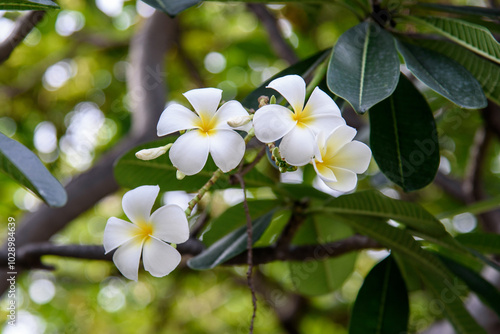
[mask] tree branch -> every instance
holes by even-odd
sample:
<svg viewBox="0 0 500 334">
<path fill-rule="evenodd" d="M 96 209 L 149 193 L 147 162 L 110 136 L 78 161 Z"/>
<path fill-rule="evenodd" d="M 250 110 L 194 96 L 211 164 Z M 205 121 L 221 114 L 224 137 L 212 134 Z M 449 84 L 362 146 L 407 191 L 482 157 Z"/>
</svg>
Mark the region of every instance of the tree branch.
<svg viewBox="0 0 500 334">
<path fill-rule="evenodd" d="M 0 44 L 0 64 L 6 61 L 14 50 L 39 22 L 43 19 L 45 15 L 45 11 L 31 11 L 26 14 L 20 17 L 16 22 L 13 30 L 9 37 Z"/>
<path fill-rule="evenodd" d="M 354 235 L 348 238 L 324 244 L 316 245 L 293 246 L 289 247 L 286 251 L 280 250 L 275 246 L 253 248 L 253 265 L 265 264 L 276 261 L 315 261 L 333 257 L 337 257 L 349 252 L 364 249 L 382 249 L 384 247 L 372 239 L 362 235 Z M 47 255 L 93 260 L 103 260 L 112 261 L 113 252 L 106 254 L 102 245 L 55 245 L 49 242 L 39 242 L 29 244 L 18 248 L 16 254 L 16 266 L 21 267 L 28 268 L 44 266 L 41 262 L 41 257 Z M 204 249 L 203 245 L 197 238 L 191 238 L 184 243 L 177 245 L 177 250 L 184 256 L 195 256 L 201 253 Z M 247 252 L 241 254 L 227 261 L 222 265 L 244 265 L 248 263 Z M 5 250 L 0 255 L 0 267 L 6 267 L 8 263 Z"/>
<path fill-rule="evenodd" d="M 260 20 L 264 27 L 267 31 L 270 39 L 270 44 L 274 51 L 276 55 L 285 60 L 290 64 L 296 63 L 299 59 L 296 55 L 294 51 L 291 47 L 286 41 L 279 28 L 278 23 L 276 19 L 268 9 L 262 4 L 253 4 L 249 3 L 251 4 L 247 4 L 247 8 L 254 13 L 256 17 Z"/>
</svg>

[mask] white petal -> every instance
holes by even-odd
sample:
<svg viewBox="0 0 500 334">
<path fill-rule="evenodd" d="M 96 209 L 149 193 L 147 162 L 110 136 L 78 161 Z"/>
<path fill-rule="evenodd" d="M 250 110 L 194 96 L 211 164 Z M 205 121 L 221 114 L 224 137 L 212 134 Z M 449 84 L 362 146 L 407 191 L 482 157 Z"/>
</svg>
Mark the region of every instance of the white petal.
<svg viewBox="0 0 500 334">
<path fill-rule="evenodd" d="M 157 135 L 162 136 L 173 133 L 177 131 L 196 128 L 199 117 L 195 113 L 190 110 L 179 104 L 171 104 L 164 110 L 160 117 L 157 127 Z"/>
<path fill-rule="evenodd" d="M 160 208 L 153 213 L 150 220 L 153 226 L 153 236 L 159 239 L 177 244 L 187 241 L 189 237 L 189 225 L 184 210 L 177 205 L 167 205 Z"/>
<path fill-rule="evenodd" d="M 270 143 L 275 141 L 281 138 L 293 128 L 297 122 L 292 118 L 293 114 L 289 109 L 279 105 L 267 105 L 257 110 L 254 116 L 253 121 L 255 135 L 261 142 Z"/>
<path fill-rule="evenodd" d="M 271 81 L 267 87 L 275 90 L 279 92 L 289 103 L 292 107 L 295 112 L 301 112 L 304 106 L 306 90 L 305 82 L 300 76 L 296 75 L 288 75 Z"/>
<path fill-rule="evenodd" d="M 137 237 L 130 240 L 124 244 L 119 247 L 116 251 L 113 256 L 113 260 L 116 266 L 123 276 L 131 280 L 137 281 L 138 277 L 138 270 L 142 248 L 143 241 L 138 237 Z"/>
<path fill-rule="evenodd" d="M 216 119 L 216 123 L 215 128 L 220 129 L 222 128 L 227 129 L 233 129 L 226 122 L 232 118 L 242 116 L 249 116 L 248 112 L 245 109 L 240 102 L 232 100 L 227 102 L 221 106 L 218 110 L 215 115 Z M 241 130 L 247 131 L 251 128 L 251 124 L 249 123 L 243 126 L 235 128 Z"/>
<path fill-rule="evenodd" d="M 175 248 L 165 243 L 154 238 L 150 238 L 144 243 L 143 258 L 144 269 L 151 273 L 152 276 L 161 277 L 167 275 L 177 267 L 181 260 L 181 255 Z"/>
<path fill-rule="evenodd" d="M 197 130 L 193 130 L 181 135 L 172 146 L 169 152 L 169 156 L 174 166 L 186 175 L 193 175 L 201 171 L 207 161 L 209 150 L 209 139 L 207 134 Z"/>
<path fill-rule="evenodd" d="M 305 113 L 317 115 L 322 114 L 326 114 L 334 116 L 341 117 L 341 112 L 337 105 L 332 98 L 318 87 L 316 87 L 313 91 L 304 109 Z"/>
<path fill-rule="evenodd" d="M 310 162 L 317 151 L 316 139 L 313 133 L 309 128 L 305 127 L 296 126 L 287 134 L 283 138 L 279 147 L 281 155 L 288 164 L 296 166 L 302 166 Z"/>
<path fill-rule="evenodd" d="M 152 208 L 158 195 L 160 189 L 159 186 L 141 186 L 125 193 L 123 197 L 122 202 L 123 209 L 127 217 L 134 223 L 147 222 L 150 216 Z"/>
<path fill-rule="evenodd" d="M 237 133 L 231 130 L 218 130 L 210 135 L 210 152 L 215 163 L 223 172 L 227 172 L 238 166 L 244 155 L 246 146 L 242 137 Z"/>
<path fill-rule="evenodd" d="M 327 149 L 327 153 L 323 156 L 323 160 L 327 159 L 335 155 L 343 146 L 352 141 L 357 132 L 354 128 L 346 125 L 342 125 L 333 130 L 327 138 L 325 145 Z"/>
<path fill-rule="evenodd" d="M 357 181 L 357 177 L 356 173 L 346 169 L 338 168 L 332 168 L 337 180 L 336 182 L 325 182 L 327 186 L 334 190 L 345 192 L 351 191 L 356 187 Z"/>
<path fill-rule="evenodd" d="M 333 158 L 336 167 L 348 169 L 356 173 L 362 173 L 366 171 L 369 165 L 371 158 L 371 151 L 369 147 L 363 143 L 358 141 L 354 141 L 349 143 L 348 143 L 341 148 Z"/>
<path fill-rule="evenodd" d="M 340 126 L 345 125 L 345 120 L 341 117 L 330 115 L 320 114 L 322 115 L 317 115 L 305 118 L 305 119 L 301 120 L 310 128 L 316 133 L 323 132 L 327 134 L 331 133 L 335 129 Z"/>
<path fill-rule="evenodd" d="M 210 119 L 215 113 L 221 100 L 222 94 L 222 90 L 215 88 L 202 88 L 191 90 L 183 94 L 188 100 L 198 114 Z"/>
<path fill-rule="evenodd" d="M 135 225 L 123 220 L 113 217 L 108 219 L 104 232 L 103 238 L 103 242 L 105 253 L 109 252 L 133 238 L 140 232 L 140 229 Z"/>
<path fill-rule="evenodd" d="M 313 158 L 313 166 L 317 174 L 323 181 L 328 182 L 337 181 L 337 180 L 332 170 L 323 164 L 317 164 L 315 160 Z"/>
</svg>

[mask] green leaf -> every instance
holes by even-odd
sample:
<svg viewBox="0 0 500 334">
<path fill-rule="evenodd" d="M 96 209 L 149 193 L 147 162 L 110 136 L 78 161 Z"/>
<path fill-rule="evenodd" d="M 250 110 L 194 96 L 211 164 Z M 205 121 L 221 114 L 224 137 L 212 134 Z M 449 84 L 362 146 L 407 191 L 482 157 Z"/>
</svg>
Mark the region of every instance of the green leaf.
<svg viewBox="0 0 500 334">
<path fill-rule="evenodd" d="M 486 96 L 500 106 L 500 66 L 487 60 L 460 46 L 450 42 L 445 41 L 425 40 L 413 40 L 418 44 L 441 53 L 446 56 L 455 60 L 467 69 L 480 83 Z"/>
<path fill-rule="evenodd" d="M 357 256 L 357 252 L 351 252 L 341 256 L 317 261 L 295 262 L 290 262 L 290 268 L 291 280 L 298 291 L 304 295 L 315 296 L 326 294 L 339 289 L 355 268 L 354 267 Z M 343 223 L 322 215 L 314 215 L 306 220 L 299 228 L 292 242 L 293 245 L 309 245 L 322 244 L 346 238 L 353 234 L 352 229 Z"/>
<path fill-rule="evenodd" d="M 202 240 L 204 244 L 208 246 L 216 242 L 221 237 L 227 234 L 236 228 L 246 224 L 246 218 L 243 203 L 240 203 L 229 208 L 211 222 L 207 230 L 203 233 Z M 248 205 L 251 218 L 252 217 L 258 217 L 278 206 L 278 201 L 274 200 L 248 200 Z"/>
<path fill-rule="evenodd" d="M 155 8 L 162 11 L 171 16 L 175 16 L 186 9 L 191 7 L 203 1 L 201 0 L 142 0 L 142 1 Z"/>
<path fill-rule="evenodd" d="M 48 0 L 7 0 L 0 2 L 0 10 L 39 10 L 52 9 L 56 9 L 60 8 L 58 4 L 52 1 Z"/>
<path fill-rule="evenodd" d="M 475 232 L 473 233 L 468 233 L 457 235 L 455 238 L 457 241 L 466 247 L 474 249 L 483 253 L 490 254 L 500 254 L 500 235 L 492 233 L 481 233 Z"/>
<path fill-rule="evenodd" d="M 133 188 L 143 185 L 159 185 L 163 191 L 178 190 L 183 190 L 189 192 L 197 192 L 211 177 L 217 168 L 213 161 L 209 158 L 204 169 L 197 174 L 192 176 L 187 176 L 182 180 L 177 180 L 176 175 L 177 170 L 171 163 L 167 153 L 153 160 L 145 161 L 139 159 L 135 157 L 135 153 L 142 149 L 163 146 L 169 143 L 172 143 L 179 137 L 175 136 L 170 136 L 161 140 L 148 143 L 137 147 L 131 150 L 118 159 L 114 168 L 114 175 L 117 181 L 122 187 Z M 250 172 L 245 175 L 245 182 L 247 187 L 273 186 L 274 182 L 253 168 Z M 214 185 L 211 189 L 223 189 L 234 186 L 229 183 L 229 174 L 224 174 Z"/>
<path fill-rule="evenodd" d="M 487 101 L 480 84 L 469 71 L 453 60 L 434 51 L 423 48 L 410 44 L 402 42 L 398 40 L 396 44 L 405 61 L 407 68 L 421 81 L 435 91 L 448 99 L 463 108 L 474 109 L 482 108 L 487 105 Z"/>
<path fill-rule="evenodd" d="M 442 12 L 462 14 L 465 15 L 474 15 L 490 17 L 497 19 L 500 15 L 500 9 L 482 7 L 470 6 L 460 6 L 440 4 L 430 3 L 420 3 L 415 6 L 426 8 L 430 10 Z"/>
<path fill-rule="evenodd" d="M 365 216 L 347 215 L 342 215 L 338 217 L 343 219 L 360 233 L 368 236 L 376 240 L 380 243 L 396 252 L 398 256 L 411 263 L 414 269 L 418 271 L 422 279 L 435 295 L 439 308 L 444 310 L 445 314 L 451 322 L 457 332 L 465 334 L 478 333 L 485 333 L 484 329 L 482 329 L 466 310 L 460 298 L 460 292 L 450 288 L 452 284 L 459 284 L 459 286 L 465 286 L 465 284 L 456 278 L 438 258 L 431 253 L 421 248 L 418 242 L 407 232 L 401 229 L 388 225 L 384 220 Z M 452 296 L 448 295 L 451 291 Z"/>
<path fill-rule="evenodd" d="M 451 277 L 444 279 L 435 275 L 429 275 L 428 271 L 416 264 L 415 263 L 414 267 L 427 288 L 433 296 L 432 303 L 432 307 L 440 312 L 444 312 L 444 315 L 449 319 L 457 334 L 486 334 L 486 332 L 476 321 L 470 314 L 465 307 L 461 299 L 461 295 L 467 291 L 467 286 L 461 281 L 455 278 Z"/>
<path fill-rule="evenodd" d="M 401 75 L 398 86 L 392 96 L 374 106 L 370 112 L 370 144 L 373 155 L 381 171 L 392 181 L 407 191 L 420 189 L 432 182 L 436 174 L 440 162 L 439 146 L 436 127 L 432 112 L 425 99 L 407 78 Z"/>
<path fill-rule="evenodd" d="M 363 22 L 343 33 L 335 46 L 329 65 L 327 76 L 328 86 L 332 92 L 348 101 L 357 112 L 363 113 L 371 107 L 391 95 L 396 87 L 399 77 L 399 67 L 400 63 L 393 38 L 390 34 L 373 23 Z"/>
<path fill-rule="evenodd" d="M 374 190 L 368 190 L 340 196 L 325 203 L 321 210 L 325 212 L 345 214 L 353 214 L 388 219 L 392 219 L 405 225 L 411 229 L 436 238 L 442 238 L 448 235 L 442 223 L 426 210 L 417 204 L 390 198 Z"/>
<path fill-rule="evenodd" d="M 266 96 L 279 95 L 274 89 L 266 88 L 271 81 L 277 78 L 292 74 L 296 74 L 305 77 L 309 75 L 317 66 L 323 62 L 330 53 L 332 49 L 328 49 L 319 52 L 295 64 L 294 64 L 275 75 L 266 81 L 260 86 L 244 98 L 241 102 L 243 106 L 249 109 L 257 110 L 259 105 L 258 98 L 262 96 Z"/>
<path fill-rule="evenodd" d="M 32 191 L 50 206 L 55 207 L 61 207 L 65 205 L 67 200 L 67 195 L 63 186 L 54 178 L 35 154 L 18 142 L 0 133 L 0 169 L 13 179 Z"/>
<path fill-rule="evenodd" d="M 352 312 L 349 327 L 349 334 L 362 334 L 371 333 L 375 334 L 390 333 L 406 333 L 408 325 L 409 313 L 409 304 L 408 295 L 405 283 L 396 263 L 390 255 L 374 267 L 367 275 L 361 288 L 358 293 Z"/>
<path fill-rule="evenodd" d="M 309 199 L 313 198 L 317 199 L 324 200 L 331 198 L 331 196 L 327 194 L 316 189 L 309 185 L 301 184 L 279 183 L 274 189 L 277 194 L 295 200 Z"/>
<path fill-rule="evenodd" d="M 419 23 L 432 30 L 442 35 L 472 51 L 479 54 L 488 59 L 497 63 L 500 63 L 500 45 L 495 39 L 489 30 L 481 26 L 464 21 L 452 18 L 432 17 L 419 18 L 411 16 L 407 16 L 406 18 L 412 21 Z"/>
<path fill-rule="evenodd" d="M 464 266 L 459 263 L 445 257 L 440 256 L 441 261 L 473 291 L 498 315 L 500 316 L 500 293 L 497 288 L 487 281 L 477 273 L 470 269 Z"/>
<path fill-rule="evenodd" d="M 200 254 L 190 259 L 187 263 L 190 268 L 200 270 L 207 269 L 211 269 L 244 252 L 247 248 L 247 227 L 245 225 L 222 238 Z M 274 211 L 271 211 L 252 222 L 252 238 L 254 244 L 265 231 L 272 219 Z"/>
</svg>

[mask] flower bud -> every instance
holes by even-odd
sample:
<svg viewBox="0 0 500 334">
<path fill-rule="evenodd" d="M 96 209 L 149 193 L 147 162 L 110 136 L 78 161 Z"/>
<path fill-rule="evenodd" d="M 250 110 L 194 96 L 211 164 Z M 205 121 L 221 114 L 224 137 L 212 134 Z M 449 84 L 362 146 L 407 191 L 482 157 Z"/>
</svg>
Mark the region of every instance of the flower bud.
<svg viewBox="0 0 500 334">
<path fill-rule="evenodd" d="M 135 156 L 139 159 L 144 160 L 152 160 L 166 153 L 168 150 L 172 145 L 173 144 L 169 144 L 164 146 L 155 148 L 148 149 L 144 149 L 137 152 L 136 152 Z"/>
<path fill-rule="evenodd" d="M 236 117 L 230 118 L 227 122 L 228 125 L 234 128 L 240 127 L 250 122 L 252 118 L 251 116 L 238 116 Z"/>
<path fill-rule="evenodd" d="M 179 181 L 180 180 L 184 179 L 186 175 L 179 170 L 178 169 L 176 173 L 176 177 Z"/>
</svg>

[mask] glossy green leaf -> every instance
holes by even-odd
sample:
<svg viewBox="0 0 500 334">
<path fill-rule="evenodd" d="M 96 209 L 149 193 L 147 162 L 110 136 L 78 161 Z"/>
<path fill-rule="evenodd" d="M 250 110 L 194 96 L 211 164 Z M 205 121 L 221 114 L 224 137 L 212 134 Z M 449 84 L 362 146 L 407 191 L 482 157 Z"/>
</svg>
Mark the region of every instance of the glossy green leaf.
<svg viewBox="0 0 500 334">
<path fill-rule="evenodd" d="M 253 91 L 248 95 L 241 101 L 242 105 L 249 109 L 257 110 L 259 105 L 258 99 L 262 96 L 267 96 L 269 97 L 273 95 L 278 96 L 279 94 L 274 90 L 266 87 L 271 81 L 277 78 L 292 74 L 296 74 L 305 77 L 309 75 L 317 66 L 323 62 L 330 53 L 332 49 L 328 49 L 319 52 L 283 70 L 264 82 L 263 84 Z"/>
<path fill-rule="evenodd" d="M 450 259 L 444 257 L 440 257 L 441 261 L 457 276 L 489 306 L 496 314 L 500 316 L 500 293 L 498 289 L 474 271 Z"/>
<path fill-rule="evenodd" d="M 357 256 L 357 252 L 351 252 L 341 256 L 317 261 L 293 262 L 289 263 L 290 268 L 291 280 L 298 291 L 304 295 L 315 296 L 329 293 L 340 288 L 344 282 L 351 274 L 353 270 Z M 314 215 L 306 220 L 299 228 L 292 242 L 293 245 L 307 245 L 322 244 L 346 238 L 353 234 L 352 229 L 343 223 L 322 215 Z"/>
<path fill-rule="evenodd" d="M 417 204 L 387 197 L 379 192 L 374 190 L 368 190 L 340 196 L 325 203 L 321 210 L 326 212 L 348 214 L 353 214 L 388 219 L 392 219 L 405 225 L 412 230 L 419 231 L 427 235 L 437 238 L 441 238 L 448 235 L 442 223 L 426 210 Z"/>
<path fill-rule="evenodd" d="M 484 253 L 491 254 L 500 254 L 500 235 L 491 233 L 483 233 L 475 232 L 473 233 L 469 233 L 457 235 L 455 238 L 456 240 L 466 247 L 471 248 Z"/>
<path fill-rule="evenodd" d="M 328 86 L 332 92 L 348 101 L 357 112 L 363 113 L 371 107 L 391 95 L 396 87 L 399 79 L 399 67 L 400 63 L 393 38 L 390 34 L 373 23 L 363 22 L 343 33 L 335 46 L 329 65 L 327 76 Z"/>
<path fill-rule="evenodd" d="M 421 278 L 427 286 L 434 293 L 436 303 L 439 303 L 438 307 L 442 309 L 458 333 L 468 334 L 473 333 L 485 333 L 484 329 L 481 328 L 464 307 L 463 303 L 460 298 L 462 292 L 452 288 L 455 285 L 467 289 L 464 283 L 457 279 L 443 263 L 433 254 L 421 248 L 418 242 L 407 232 L 403 230 L 389 225 L 384 220 L 365 216 L 343 215 L 339 217 L 360 233 L 369 236 L 388 248 L 397 253 L 397 255 L 407 261 L 421 274 Z"/>
<path fill-rule="evenodd" d="M 445 41 L 425 40 L 415 40 L 418 44 L 436 51 L 439 52 L 456 61 L 466 68 L 478 81 L 481 85 L 486 96 L 500 106 L 500 66 L 481 57 L 460 46 L 450 42 Z"/>
<path fill-rule="evenodd" d="M 247 248 L 247 227 L 245 225 L 222 238 L 200 254 L 190 259 L 187 263 L 190 268 L 200 270 L 213 268 L 238 255 L 244 252 Z M 273 215 L 273 211 L 272 211 L 254 220 L 252 223 L 252 238 L 254 244 L 265 231 L 272 219 Z"/>
<path fill-rule="evenodd" d="M 397 265 L 392 256 L 388 256 L 374 267 L 367 275 L 358 293 L 351 315 L 349 327 L 349 334 L 361 334 L 404 333 L 407 331 L 409 315 L 409 304 L 408 295 L 405 283 Z"/>
<path fill-rule="evenodd" d="M 277 194 L 284 197 L 289 198 L 296 200 L 309 199 L 313 198 L 317 199 L 324 200 L 331 198 L 331 196 L 312 187 L 313 186 L 302 184 L 280 183 L 274 189 Z"/>
<path fill-rule="evenodd" d="M 453 41 L 478 54 L 497 63 L 500 63 L 500 43 L 498 43 L 489 30 L 481 26 L 457 19 L 440 17 L 431 17 L 419 18 L 411 16 L 407 16 L 406 18 L 412 21 L 419 23 L 437 33 L 448 38 Z"/>
<path fill-rule="evenodd" d="M 407 68 L 422 82 L 435 91 L 448 99 L 463 108 L 474 109 L 483 108 L 488 104 L 485 96 L 479 83 L 470 72 L 466 70 L 463 66 L 453 60 L 434 51 L 411 44 L 402 42 L 398 40 L 397 45 L 398 49 L 405 61 Z"/>
<path fill-rule="evenodd" d="M 246 224 L 246 218 L 243 203 L 240 203 L 229 208 L 211 222 L 207 230 L 203 233 L 202 240 L 204 244 L 208 246 L 212 244 L 222 237 L 238 227 Z M 258 217 L 270 211 L 278 206 L 278 201 L 274 200 L 248 200 L 248 205 L 251 218 L 252 217 Z"/>
<path fill-rule="evenodd" d="M 370 145 L 374 157 L 381 171 L 392 181 L 407 191 L 420 189 L 432 182 L 436 174 L 440 162 L 439 146 L 436 127 L 432 112 L 425 99 L 407 78 L 401 75 L 398 86 L 392 96 L 374 106 L 370 112 Z"/>
<path fill-rule="evenodd" d="M 162 11 L 171 16 L 175 16 L 186 9 L 191 7 L 203 1 L 201 0 L 142 0 L 142 1 L 155 8 Z"/>
<path fill-rule="evenodd" d="M 0 169 L 13 179 L 33 192 L 50 206 L 55 207 L 60 207 L 65 205 L 67 200 L 67 195 L 64 188 L 57 179 L 53 177 L 36 155 L 23 145 L 16 141 L 0 133 Z"/>
<path fill-rule="evenodd" d="M 58 4 L 52 1 L 48 0 L 8 0 L 0 2 L 0 10 L 38 10 L 55 9 L 60 8 Z"/>
<path fill-rule="evenodd" d="M 451 277 L 451 273 L 447 269 L 434 255 L 422 249 L 418 242 L 405 230 L 391 226 L 383 219 L 359 215 L 351 215 L 343 214 L 338 217 L 354 228 L 358 232 L 368 236 L 376 240 L 382 245 L 399 253 L 403 256 L 414 261 L 434 274 L 446 278 Z"/>
<path fill-rule="evenodd" d="M 176 175 L 177 170 L 171 163 L 167 153 L 153 160 L 145 161 L 139 159 L 135 157 L 135 153 L 142 149 L 163 146 L 176 140 L 178 136 L 170 136 L 161 140 L 148 143 L 137 147 L 129 151 L 118 160 L 114 168 L 114 174 L 117 181 L 122 187 L 133 188 L 143 185 L 159 185 L 163 191 L 178 190 L 183 190 L 189 192 L 196 192 L 209 180 L 217 168 L 213 161 L 209 158 L 206 165 L 202 171 L 195 175 L 187 176 L 182 180 L 177 180 Z M 273 186 L 274 182 L 253 168 L 250 172 L 245 175 L 245 182 L 247 187 Z M 229 183 L 229 174 L 225 174 L 214 184 L 213 189 L 222 189 L 234 186 Z"/>
<path fill-rule="evenodd" d="M 470 314 L 465 307 L 460 297 L 468 291 L 467 286 L 461 281 L 453 277 L 444 279 L 435 275 L 430 275 L 426 269 L 416 264 L 414 267 L 417 271 L 421 279 L 429 292 L 433 295 L 432 304 L 433 308 L 444 313 L 453 326 L 456 334 L 486 334 L 486 332 L 476 321 Z"/>
<path fill-rule="evenodd" d="M 449 13 L 453 13 L 467 15 L 474 15 L 490 17 L 498 19 L 500 16 L 500 10 L 495 8 L 480 7 L 474 6 L 459 6 L 442 4 L 432 3 L 420 3 L 416 6 L 428 9 L 433 11 L 437 11 Z"/>
</svg>

